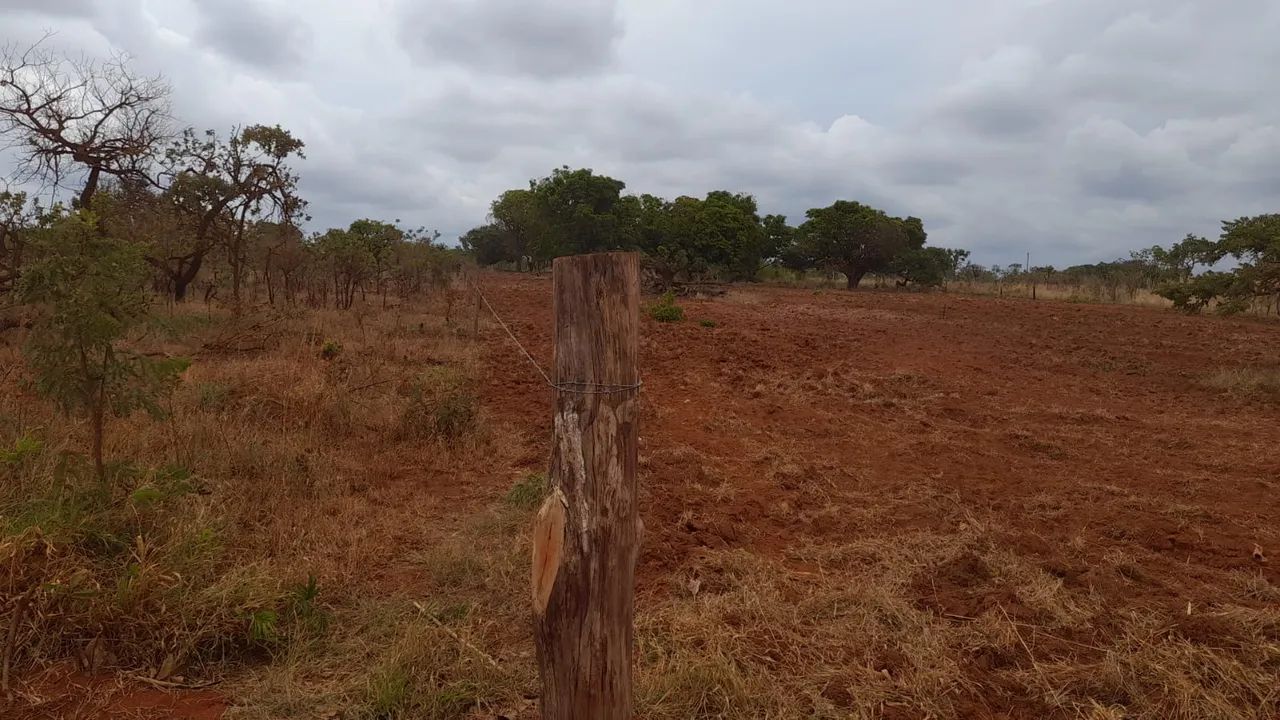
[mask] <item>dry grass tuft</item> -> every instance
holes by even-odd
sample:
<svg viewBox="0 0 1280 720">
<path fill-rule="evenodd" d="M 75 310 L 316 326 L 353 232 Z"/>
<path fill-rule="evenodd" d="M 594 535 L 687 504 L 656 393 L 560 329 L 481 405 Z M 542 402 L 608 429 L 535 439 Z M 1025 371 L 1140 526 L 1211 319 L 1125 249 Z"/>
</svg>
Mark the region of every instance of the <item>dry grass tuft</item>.
<svg viewBox="0 0 1280 720">
<path fill-rule="evenodd" d="M 1041 717 L 1212 718 L 1271 718 L 1280 708 L 1273 681 L 1280 666 L 1280 612 L 1229 604 L 1180 615 L 1149 607 L 1111 608 L 1085 587 L 1070 587 L 1030 559 L 1004 549 L 996 531 L 970 519 L 949 536 L 923 532 L 864 539 L 844 546 L 810 546 L 794 551 L 784 563 L 737 551 L 708 552 L 697 562 L 686 591 L 639 610 L 639 694 L 645 718 L 846 718 L 986 716 L 1003 708 L 1037 708 Z M 1269 592 L 1263 580 L 1241 577 L 1241 596 Z"/>
<path fill-rule="evenodd" d="M 522 503 L 504 502 L 465 520 L 451 535 L 440 538 L 412 557 L 403 571 L 402 591 L 379 597 L 365 597 L 333 611 L 328 634 L 298 646 L 240 685 L 241 704 L 232 717 L 249 718 L 314 717 L 336 712 L 350 718 L 458 718 L 516 716 L 532 707 L 536 684 L 527 601 L 527 529 L 532 511 Z M 512 489 L 517 497 L 533 482 L 526 479 Z"/>
<path fill-rule="evenodd" d="M 1209 388 L 1235 396 L 1273 401 L 1280 400 L 1280 368 L 1243 367 L 1245 368 L 1225 368 L 1217 370 L 1203 379 L 1202 384 Z"/>
</svg>

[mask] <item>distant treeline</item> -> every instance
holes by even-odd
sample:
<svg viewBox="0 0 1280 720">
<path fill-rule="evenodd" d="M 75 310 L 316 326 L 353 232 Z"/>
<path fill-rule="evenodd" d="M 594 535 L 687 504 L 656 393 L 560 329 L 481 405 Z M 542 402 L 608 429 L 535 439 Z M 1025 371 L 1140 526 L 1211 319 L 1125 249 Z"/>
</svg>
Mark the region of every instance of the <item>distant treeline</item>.
<svg viewBox="0 0 1280 720">
<path fill-rule="evenodd" d="M 653 274 L 667 285 L 679 280 L 756 280 L 779 271 L 841 273 L 853 289 L 869 274 L 892 277 L 897 285 L 942 286 L 952 281 L 1062 285 L 1085 289 L 1099 299 L 1118 301 L 1146 289 L 1170 300 L 1176 307 L 1193 313 L 1210 306 L 1225 314 L 1249 308 L 1258 299 L 1280 295 L 1280 215 L 1264 215 L 1225 222 L 1217 242 L 1190 235 L 1167 249 L 1156 245 L 1115 261 L 1066 267 L 1009 265 L 988 267 L 969 263 L 967 250 L 928 246 L 924 221 L 915 217 L 898 218 L 856 201 L 840 200 L 827 207 L 808 209 L 803 222 L 793 227 L 784 215 L 761 214 L 754 196 L 716 189 L 701 198 L 682 196 L 670 201 L 650 194 L 626 195 L 624 182 L 583 169 L 559 168 L 525 188 L 505 191 L 492 204 L 488 222 L 463 234 L 460 245 L 482 265 L 505 263 L 518 270 L 539 269 L 561 255 L 624 249 L 642 251 Z M 1234 262 L 1231 270 L 1214 270 L 1228 258 Z"/>
<path fill-rule="evenodd" d="M 808 210 L 805 221 L 794 228 L 782 214 L 761 215 L 754 196 L 717 189 L 700 198 L 682 196 L 670 201 L 650 194 L 626 195 L 624 182 L 586 170 L 563 167 L 530 184 L 528 188 L 505 191 L 492 204 L 489 222 L 462 235 L 461 244 L 482 265 L 508 263 L 518 270 L 541 268 L 557 256 L 613 250 L 638 250 L 644 252 L 650 270 L 667 285 L 678 280 L 756 280 L 764 267 L 775 265 L 799 271 L 824 268 L 843 273 L 852 289 L 869 273 L 893 273 L 902 284 L 939 285 L 954 275 L 969 254 L 965 251 L 926 246 L 927 235 L 922 221 L 916 217 L 898 218 L 859 202 L 837 201 L 830 206 Z"/>
<path fill-rule="evenodd" d="M 139 77 L 121 56 L 102 61 L 58 54 L 38 43 L 32 47 L 0 47 L 0 141 L 10 152 L 15 165 L 0 172 L 36 186 L 72 190 L 68 201 L 46 205 L 22 190 L 0 188 L 0 306 L 14 307 L 8 297 L 21 292 L 25 276 L 53 261 L 91 266 L 108 253 L 119 261 L 116 278 L 139 278 L 178 302 L 197 290 L 238 307 L 264 290 L 269 303 L 351 306 L 357 294 L 409 296 L 442 284 L 462 260 L 457 251 L 437 243 L 439 234 L 372 219 L 357 220 L 346 227 L 308 235 L 300 228 L 307 220 L 307 203 L 299 194 L 295 162 L 304 158 L 304 142 L 279 125 L 254 124 L 236 127 L 225 133 L 179 128 L 169 113 L 170 87 L 160 78 Z M 0 328 L 15 321 L 0 317 Z"/>
</svg>

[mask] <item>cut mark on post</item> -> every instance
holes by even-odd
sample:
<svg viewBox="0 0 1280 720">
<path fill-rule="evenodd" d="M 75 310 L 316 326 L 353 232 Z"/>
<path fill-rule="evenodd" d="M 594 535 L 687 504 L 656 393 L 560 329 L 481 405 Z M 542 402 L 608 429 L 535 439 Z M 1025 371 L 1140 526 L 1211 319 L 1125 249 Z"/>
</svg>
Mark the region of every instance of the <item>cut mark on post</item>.
<svg viewBox="0 0 1280 720">
<path fill-rule="evenodd" d="M 558 572 L 563 554 L 566 517 L 566 497 L 557 487 L 547 498 L 539 510 L 534 524 L 532 558 L 532 573 L 531 584 L 534 607 L 537 614 L 541 615 L 545 612 Z"/>
</svg>

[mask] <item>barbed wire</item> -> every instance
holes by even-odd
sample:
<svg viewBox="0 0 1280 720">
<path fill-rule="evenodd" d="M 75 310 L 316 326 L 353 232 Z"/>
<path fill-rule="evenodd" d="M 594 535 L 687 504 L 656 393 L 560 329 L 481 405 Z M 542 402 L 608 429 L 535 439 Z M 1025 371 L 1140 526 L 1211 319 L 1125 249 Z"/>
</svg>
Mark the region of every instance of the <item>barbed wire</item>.
<svg viewBox="0 0 1280 720">
<path fill-rule="evenodd" d="M 554 382 L 533 356 L 524 346 L 488 300 L 475 281 L 468 283 L 500 326 L 542 378 L 548 386 L 558 391 L 584 395 L 613 394 L 638 390 L 644 383 L 640 380 L 633 384 L 606 384 L 577 381 Z"/>
</svg>

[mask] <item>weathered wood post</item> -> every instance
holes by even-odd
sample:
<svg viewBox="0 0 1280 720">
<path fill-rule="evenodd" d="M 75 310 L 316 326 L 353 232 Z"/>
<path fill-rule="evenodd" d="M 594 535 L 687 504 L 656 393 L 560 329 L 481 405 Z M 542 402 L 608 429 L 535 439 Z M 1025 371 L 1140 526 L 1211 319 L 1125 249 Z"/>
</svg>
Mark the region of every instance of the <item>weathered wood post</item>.
<svg viewBox="0 0 1280 720">
<path fill-rule="evenodd" d="M 639 260 L 635 253 L 608 253 L 557 258 L 553 265 L 554 357 L 553 383 L 557 386 L 550 479 L 552 490 L 535 520 L 532 577 L 535 633 L 542 688 L 541 704 L 543 720 L 629 720 L 632 716 L 632 660 L 635 568 L 640 544 L 641 527 L 635 502 L 638 432 Z"/>
</svg>

